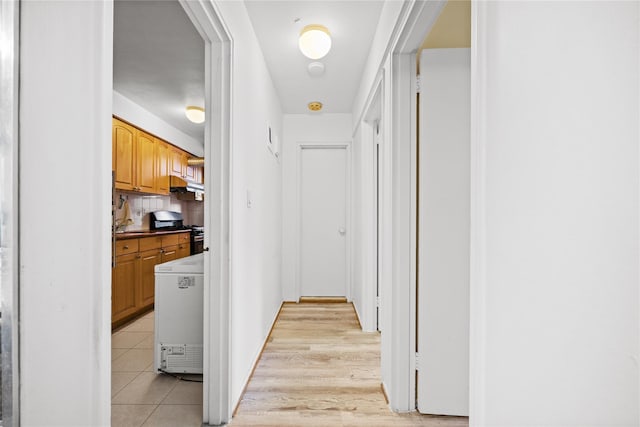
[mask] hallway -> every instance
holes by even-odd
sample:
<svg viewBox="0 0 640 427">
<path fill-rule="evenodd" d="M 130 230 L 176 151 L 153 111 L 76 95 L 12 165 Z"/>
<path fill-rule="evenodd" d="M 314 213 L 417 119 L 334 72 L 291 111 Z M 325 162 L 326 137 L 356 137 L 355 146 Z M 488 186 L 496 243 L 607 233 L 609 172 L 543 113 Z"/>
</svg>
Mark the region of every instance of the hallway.
<svg viewBox="0 0 640 427">
<path fill-rule="evenodd" d="M 232 422 L 232 426 L 364 426 L 430 426 L 467 427 L 468 418 L 452 417 L 422 416 L 415 414 L 396 414 L 389 411 L 380 384 L 380 335 L 376 333 L 363 333 L 359 326 L 351 303 L 284 303 L 273 330 Z"/>
</svg>

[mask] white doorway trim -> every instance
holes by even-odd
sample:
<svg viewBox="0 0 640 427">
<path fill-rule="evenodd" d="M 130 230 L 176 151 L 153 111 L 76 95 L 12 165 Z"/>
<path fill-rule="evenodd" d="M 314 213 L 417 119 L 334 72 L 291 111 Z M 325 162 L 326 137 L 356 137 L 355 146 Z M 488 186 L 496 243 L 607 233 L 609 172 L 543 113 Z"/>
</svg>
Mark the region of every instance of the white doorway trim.
<svg viewBox="0 0 640 427">
<path fill-rule="evenodd" d="M 380 313 L 377 312 L 379 275 L 378 260 L 379 241 L 378 236 L 378 196 L 377 192 L 378 180 L 378 159 L 376 154 L 378 139 L 382 140 L 382 129 L 384 128 L 382 103 L 383 99 L 384 70 L 381 70 L 376 78 L 371 96 L 365 105 L 365 112 L 361 124 L 362 140 L 361 174 L 359 182 L 361 183 L 361 208 L 363 222 L 361 242 L 363 249 L 362 277 L 363 281 L 363 313 L 360 313 L 363 330 L 369 332 L 378 330 L 378 324 Z M 380 140 L 380 146 L 385 144 Z"/>
<path fill-rule="evenodd" d="M 231 419 L 232 411 L 230 399 L 230 323 L 229 315 L 231 278 L 230 262 L 232 209 L 231 198 L 231 167 L 232 163 L 231 130 L 232 45 L 233 41 L 213 2 L 179 0 L 182 6 L 205 42 L 205 109 L 208 115 L 205 127 L 205 185 L 207 189 L 207 201 L 205 205 L 205 248 L 209 248 L 205 261 L 203 365 L 203 424 L 218 425 L 226 423 Z"/>
<path fill-rule="evenodd" d="M 416 296 L 416 246 L 417 242 L 416 221 L 417 197 L 416 186 L 417 149 L 416 132 L 416 52 L 437 19 L 447 1 L 441 0 L 426 2 L 414 0 L 406 5 L 399 18 L 388 46 L 387 54 L 381 66 L 386 72 L 383 107 L 384 123 L 383 141 L 388 141 L 382 151 L 382 230 L 381 235 L 383 247 L 381 262 L 385 320 L 382 336 L 383 373 L 388 372 L 388 382 L 384 383 L 392 409 L 399 412 L 414 411 L 416 407 L 415 360 Z"/>
<path fill-rule="evenodd" d="M 314 142 L 297 142 L 296 147 L 296 187 L 295 200 L 296 212 L 294 234 L 296 244 L 295 273 L 296 276 L 295 289 L 296 300 L 299 301 L 301 296 L 301 240 L 302 236 L 301 221 L 301 180 L 302 150 L 307 149 L 338 148 L 346 150 L 347 160 L 347 170 L 346 174 L 347 178 L 346 207 L 346 237 L 346 299 L 351 302 L 352 288 L 352 259 L 351 252 L 353 235 L 352 218 L 352 190 L 351 141 L 316 141 Z"/>
<path fill-rule="evenodd" d="M 4 98 L 0 106 L 0 166 L 0 225 L 2 229 L 0 233 L 0 284 L 0 301 L 2 308 L 2 321 L 0 326 L 2 354 L 1 373 L 0 424 L 5 425 L 20 425 L 19 388 L 19 293 L 19 234 L 18 229 L 19 213 L 18 172 L 19 162 L 18 155 L 19 149 L 18 124 L 19 104 L 18 100 L 19 84 L 19 2 L 4 2 L 0 3 L 0 39 L 5 43 L 0 60 L 0 92 Z"/>
</svg>

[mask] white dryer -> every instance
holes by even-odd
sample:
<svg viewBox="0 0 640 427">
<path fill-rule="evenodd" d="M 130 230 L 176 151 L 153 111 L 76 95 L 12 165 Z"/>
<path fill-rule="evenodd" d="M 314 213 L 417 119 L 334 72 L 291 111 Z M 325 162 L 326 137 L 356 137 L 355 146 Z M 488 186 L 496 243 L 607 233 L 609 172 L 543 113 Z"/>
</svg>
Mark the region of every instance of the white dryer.
<svg viewBox="0 0 640 427">
<path fill-rule="evenodd" d="M 155 329 L 154 352 L 154 367 L 156 372 L 183 373 L 203 374 L 203 282 L 204 260 L 202 253 L 155 266 Z"/>
</svg>

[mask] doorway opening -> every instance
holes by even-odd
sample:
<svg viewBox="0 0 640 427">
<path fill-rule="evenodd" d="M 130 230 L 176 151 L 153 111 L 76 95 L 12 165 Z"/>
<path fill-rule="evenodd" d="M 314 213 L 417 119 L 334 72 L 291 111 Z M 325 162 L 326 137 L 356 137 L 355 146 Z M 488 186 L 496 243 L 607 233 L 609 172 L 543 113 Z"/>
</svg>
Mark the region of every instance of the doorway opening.
<svg viewBox="0 0 640 427">
<path fill-rule="evenodd" d="M 153 408 L 147 419 L 176 415 L 168 406 L 184 404 L 190 412 L 182 420 L 192 420 L 194 425 L 223 423 L 229 420 L 228 371 L 229 360 L 222 349 L 228 348 L 228 293 L 229 210 L 230 174 L 229 170 L 230 96 L 230 38 L 213 5 L 184 1 L 153 1 L 149 2 L 114 2 L 114 115 L 132 128 L 136 139 L 132 141 L 136 184 L 130 189 L 119 191 L 115 197 L 116 219 L 121 219 L 136 232 L 152 230 L 167 221 L 159 212 L 171 212 L 172 228 L 191 226 L 186 232 L 179 230 L 172 234 L 127 236 L 131 244 L 121 243 L 126 237 L 114 234 L 114 250 L 127 246 L 133 257 L 128 273 L 139 278 L 140 289 L 130 294 L 131 301 L 148 301 L 150 284 L 155 283 L 154 266 L 174 258 L 184 257 L 184 264 L 190 264 L 193 249 L 202 246 L 202 253 L 196 256 L 204 279 L 199 300 L 202 305 L 200 353 L 195 355 L 186 346 L 184 356 L 188 374 L 201 372 L 200 384 L 180 381 L 157 373 L 163 367 L 164 353 L 158 348 L 158 305 L 155 313 L 140 311 L 141 317 L 114 335 L 113 342 L 115 347 L 112 354 L 114 370 L 112 394 L 113 404 L 134 403 Z M 194 125 L 185 118 L 185 108 L 194 105 L 205 111 L 205 123 Z M 157 174 L 151 187 L 141 186 L 138 176 L 146 165 Z M 144 133 L 149 141 L 147 148 L 155 160 L 146 162 L 137 150 L 142 146 L 137 137 Z M 126 31 L 143 31 L 139 39 L 128 38 Z M 169 357 L 181 358 L 181 354 L 172 346 Z M 134 397 L 136 389 L 146 386 L 147 393 Z M 122 154 L 114 149 L 114 162 Z M 114 274 L 113 280 L 119 280 L 123 274 Z M 112 301 L 117 300 L 115 283 Z M 175 237 L 179 239 L 175 249 L 172 244 Z M 131 67 L 118 68 L 123 62 Z M 136 82 L 136 72 L 143 77 Z M 204 229 L 204 235 L 193 236 Z M 152 258 L 149 252 L 160 253 Z M 173 249 L 183 250 L 176 254 Z"/>
</svg>

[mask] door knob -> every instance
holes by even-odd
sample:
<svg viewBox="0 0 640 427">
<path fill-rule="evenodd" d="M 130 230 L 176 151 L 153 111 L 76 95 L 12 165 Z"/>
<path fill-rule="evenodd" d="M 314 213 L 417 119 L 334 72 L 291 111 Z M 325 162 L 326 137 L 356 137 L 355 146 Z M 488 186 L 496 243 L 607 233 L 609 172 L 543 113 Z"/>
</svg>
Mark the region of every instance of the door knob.
<svg viewBox="0 0 640 427">
<path fill-rule="evenodd" d="M 341 226 L 338 230 L 341 235 L 345 235 L 346 233 L 346 229 L 342 227 Z"/>
</svg>

